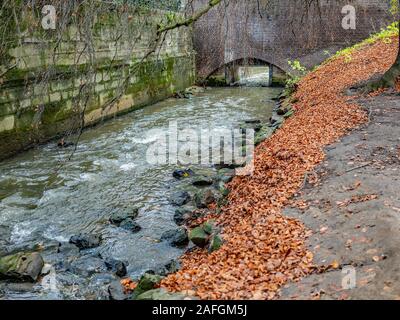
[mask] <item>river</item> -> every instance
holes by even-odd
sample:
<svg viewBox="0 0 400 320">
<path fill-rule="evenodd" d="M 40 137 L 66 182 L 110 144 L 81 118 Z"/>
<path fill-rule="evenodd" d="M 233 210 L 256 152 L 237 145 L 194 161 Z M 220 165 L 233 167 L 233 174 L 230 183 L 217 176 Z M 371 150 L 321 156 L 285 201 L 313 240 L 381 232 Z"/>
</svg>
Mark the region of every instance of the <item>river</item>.
<svg viewBox="0 0 400 320">
<path fill-rule="evenodd" d="M 173 218 L 175 209 L 168 201 L 168 196 L 179 187 L 180 182 L 171 177 L 176 165 L 151 165 L 146 160 L 146 152 L 153 139 L 146 134 L 154 128 L 166 130 L 172 120 L 176 120 L 179 127 L 206 128 L 237 127 L 240 122 L 247 119 L 259 119 L 267 121 L 271 115 L 274 102 L 270 100 L 279 93 L 280 88 L 213 88 L 190 99 L 169 99 L 106 122 L 84 131 L 73 157 L 67 162 L 73 148 L 59 149 L 53 141 L 0 163 L 0 226 L 8 227 L 11 234 L 8 251 L 40 249 L 47 264 L 55 264 L 54 249 L 58 244 L 68 242 L 71 236 L 81 233 L 101 234 L 103 238 L 102 244 L 97 250 L 101 255 L 128 262 L 128 274 L 132 277 L 138 276 L 145 271 L 156 267 L 180 256 L 185 250 L 174 248 L 159 240 L 164 231 L 176 228 Z M 66 272 L 55 272 L 46 284 L 38 284 L 33 287 L 3 290 L 3 298 L 12 299 L 84 299 L 101 298 L 97 291 L 106 277 L 97 274 L 88 278 Z M 136 220 L 143 229 L 137 233 L 131 233 L 107 223 L 112 213 L 140 206 L 140 214 Z"/>
</svg>

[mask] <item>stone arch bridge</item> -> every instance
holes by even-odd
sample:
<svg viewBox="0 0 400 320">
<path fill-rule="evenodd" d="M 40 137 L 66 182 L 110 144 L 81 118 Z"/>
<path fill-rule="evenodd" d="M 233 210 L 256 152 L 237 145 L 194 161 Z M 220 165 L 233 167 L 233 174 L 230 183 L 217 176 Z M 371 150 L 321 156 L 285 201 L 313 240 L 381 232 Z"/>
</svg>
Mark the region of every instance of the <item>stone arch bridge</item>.
<svg viewBox="0 0 400 320">
<path fill-rule="evenodd" d="M 389 11 L 390 5 L 390 0 L 224 0 L 219 6 L 212 9 L 194 25 L 194 46 L 197 53 L 196 65 L 198 77 L 203 79 L 225 68 L 234 65 L 235 60 L 241 62 L 250 59 L 271 64 L 286 72 L 290 69 L 287 61 L 297 59 L 307 67 L 315 66 L 323 61 L 340 49 L 358 42 L 395 20 Z M 356 10 L 356 29 L 343 29 L 342 21 L 346 14 L 341 11 L 345 5 L 352 5 Z M 195 10 L 207 4 L 209 0 L 194 0 L 191 10 Z"/>
</svg>

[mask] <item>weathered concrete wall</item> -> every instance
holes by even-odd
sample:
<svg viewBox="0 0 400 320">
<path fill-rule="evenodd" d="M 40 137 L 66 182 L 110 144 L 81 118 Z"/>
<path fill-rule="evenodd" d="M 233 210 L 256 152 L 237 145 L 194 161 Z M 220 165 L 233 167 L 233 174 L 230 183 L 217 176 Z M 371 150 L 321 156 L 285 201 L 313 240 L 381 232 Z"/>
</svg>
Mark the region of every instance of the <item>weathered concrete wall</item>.
<svg viewBox="0 0 400 320">
<path fill-rule="evenodd" d="M 290 0 L 231 0 L 226 4 L 213 9 L 195 24 L 194 33 L 194 44 L 197 55 L 197 70 L 200 77 L 206 77 L 227 64 L 247 58 L 253 58 L 274 64 L 285 71 L 289 69 L 287 61 L 298 59 L 307 67 L 315 66 L 340 49 L 358 42 L 384 27 L 394 20 L 389 11 L 389 0 L 322 0 L 318 1 Z M 346 30 L 342 28 L 342 8 L 346 5 L 353 5 L 356 9 L 356 30 Z M 209 0 L 196 0 L 195 9 L 205 5 Z"/>
<path fill-rule="evenodd" d="M 130 13 L 119 13 L 114 7 L 96 16 L 89 35 L 78 28 L 73 21 L 60 33 L 59 29 L 43 31 L 40 24 L 41 15 L 27 9 L 20 17 L 22 21 L 19 26 L 27 26 L 22 31 L 22 36 L 14 41 L 0 60 L 0 88 L 0 159 L 5 158 L 32 145 L 66 133 L 74 133 L 84 126 L 93 124 L 105 118 L 135 109 L 168 97 L 174 92 L 190 86 L 195 80 L 194 55 L 190 28 L 184 28 L 168 33 L 161 47 L 144 59 L 145 55 L 151 51 L 149 44 L 155 40 L 157 24 L 165 19 L 166 13 L 161 11 L 150 11 L 142 12 L 133 8 Z M 17 34 L 16 30 L 9 30 L 10 34 Z"/>
</svg>

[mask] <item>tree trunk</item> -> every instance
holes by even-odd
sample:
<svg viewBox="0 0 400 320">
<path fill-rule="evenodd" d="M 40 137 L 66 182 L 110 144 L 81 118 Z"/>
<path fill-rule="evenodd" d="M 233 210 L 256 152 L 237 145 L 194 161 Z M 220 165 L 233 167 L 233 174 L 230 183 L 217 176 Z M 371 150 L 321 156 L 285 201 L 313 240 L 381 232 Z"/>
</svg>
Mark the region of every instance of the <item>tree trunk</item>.
<svg viewBox="0 0 400 320">
<path fill-rule="evenodd" d="M 381 88 L 387 88 L 394 87 L 396 83 L 396 81 L 400 76 L 400 31 L 399 33 L 399 48 L 396 60 L 392 66 L 378 81 L 374 81 L 368 84 L 367 83 L 366 90 L 365 90 L 367 93 L 372 92 Z M 400 17 L 399 19 L 399 30 L 400 28 Z M 397 10 L 400 10 L 400 0 L 399 1 L 399 9 Z M 400 15 L 400 11 L 396 14 Z"/>
</svg>

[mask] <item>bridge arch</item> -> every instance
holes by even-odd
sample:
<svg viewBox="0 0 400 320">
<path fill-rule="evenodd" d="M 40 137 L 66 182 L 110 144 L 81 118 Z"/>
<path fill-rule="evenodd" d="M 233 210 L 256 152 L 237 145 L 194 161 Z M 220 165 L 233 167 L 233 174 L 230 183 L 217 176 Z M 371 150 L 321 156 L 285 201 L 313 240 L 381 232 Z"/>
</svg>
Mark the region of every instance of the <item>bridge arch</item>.
<svg viewBox="0 0 400 320">
<path fill-rule="evenodd" d="M 271 82 L 274 71 L 284 76 L 288 73 L 288 68 L 283 68 L 280 63 L 271 59 L 265 60 L 267 59 L 256 57 L 242 57 L 240 58 L 232 59 L 228 61 L 221 64 L 208 74 L 205 77 L 206 80 L 213 76 L 217 75 L 222 76 L 223 74 L 228 85 L 237 82 L 239 79 L 239 68 L 244 67 L 269 67 L 269 77 Z"/>
</svg>

